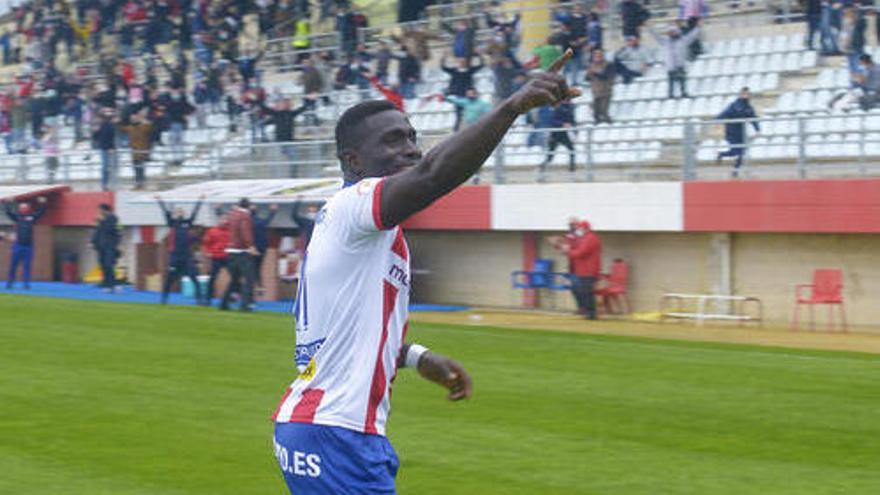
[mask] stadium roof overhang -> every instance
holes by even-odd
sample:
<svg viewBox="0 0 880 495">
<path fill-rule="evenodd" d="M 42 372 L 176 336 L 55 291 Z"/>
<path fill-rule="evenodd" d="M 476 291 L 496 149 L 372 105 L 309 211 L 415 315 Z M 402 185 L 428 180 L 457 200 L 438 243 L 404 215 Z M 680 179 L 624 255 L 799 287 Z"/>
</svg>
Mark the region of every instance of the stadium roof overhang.
<svg viewBox="0 0 880 495">
<path fill-rule="evenodd" d="M 162 200 L 171 203 L 189 203 L 197 201 L 199 197 L 204 196 L 206 202 L 214 204 L 230 204 L 238 202 L 242 198 L 247 197 L 251 202 L 267 204 L 276 203 L 281 204 L 299 201 L 323 201 L 328 199 L 342 187 L 342 179 L 326 178 L 328 179 L 277 179 L 255 180 L 219 180 L 187 185 L 158 193 Z M 128 203 L 155 203 L 156 193 L 133 194 L 124 200 Z"/>
<path fill-rule="evenodd" d="M 6 199 L 19 201 L 23 201 L 42 196 L 65 193 L 71 190 L 70 186 L 58 185 L 0 185 L 0 199 Z"/>
</svg>

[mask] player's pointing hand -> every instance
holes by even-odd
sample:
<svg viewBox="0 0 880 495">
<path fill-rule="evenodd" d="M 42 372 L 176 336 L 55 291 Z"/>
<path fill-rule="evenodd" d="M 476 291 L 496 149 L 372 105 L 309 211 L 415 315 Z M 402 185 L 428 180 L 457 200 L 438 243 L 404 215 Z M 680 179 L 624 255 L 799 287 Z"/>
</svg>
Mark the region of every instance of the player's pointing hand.
<svg viewBox="0 0 880 495">
<path fill-rule="evenodd" d="M 510 103 L 516 112 L 522 114 L 534 108 L 557 103 L 580 95 L 580 90 L 568 87 L 564 77 L 559 72 L 572 57 L 574 52 L 568 48 L 565 53 L 550 65 L 546 72 L 536 74 L 523 87 L 510 97 Z"/>
</svg>

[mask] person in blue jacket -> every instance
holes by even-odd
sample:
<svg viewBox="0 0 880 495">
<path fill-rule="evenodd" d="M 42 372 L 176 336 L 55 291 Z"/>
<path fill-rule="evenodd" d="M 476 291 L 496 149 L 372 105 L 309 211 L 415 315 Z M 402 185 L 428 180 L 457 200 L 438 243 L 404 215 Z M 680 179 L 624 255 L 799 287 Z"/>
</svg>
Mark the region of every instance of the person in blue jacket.
<svg viewBox="0 0 880 495">
<path fill-rule="evenodd" d="M 37 198 L 38 207 L 34 210 L 28 203 L 21 203 L 16 206 L 6 198 L 2 200 L 4 208 L 6 214 L 15 225 L 16 238 L 12 246 L 12 253 L 6 285 L 6 289 L 12 289 L 15 281 L 18 266 L 22 264 L 24 289 L 30 289 L 31 268 L 33 257 L 34 224 L 44 215 L 47 208 L 46 198 L 41 196 Z"/>
<path fill-rule="evenodd" d="M 119 250 L 120 236 L 118 224 L 118 218 L 113 212 L 111 205 L 107 203 L 100 203 L 99 208 L 98 221 L 91 242 L 98 255 L 99 263 L 102 273 L 102 280 L 101 287 L 106 292 L 111 292 L 115 290 L 117 283 L 115 276 L 115 267 L 120 254 Z"/>
<path fill-rule="evenodd" d="M 278 210 L 278 205 L 274 204 L 270 205 L 268 215 L 261 215 L 257 205 L 251 204 L 252 216 L 252 223 L 254 243 L 257 253 L 253 259 L 256 276 L 257 285 L 263 287 L 261 273 L 262 264 L 269 245 L 269 236 L 268 229 Z"/>
<path fill-rule="evenodd" d="M 719 164 L 725 157 L 736 157 L 732 177 L 738 177 L 743 158 L 746 148 L 746 122 L 740 120 L 735 122 L 729 122 L 725 123 L 725 139 L 730 144 L 730 149 L 719 153 L 716 160 Z M 748 87 L 741 88 L 738 98 L 727 107 L 722 113 L 717 116 L 717 119 L 731 120 L 736 119 L 753 119 L 757 118 L 755 111 L 750 102 L 750 91 Z M 756 132 L 760 132 L 760 127 L 757 121 L 750 122 L 754 127 Z"/>
<path fill-rule="evenodd" d="M 174 208 L 173 214 L 159 196 L 155 196 L 165 217 L 167 226 L 170 230 L 170 248 L 168 266 L 161 296 L 161 303 L 166 304 L 172 284 L 186 274 L 194 283 L 196 302 L 203 302 L 201 295 L 200 285 L 197 278 L 198 273 L 192 251 L 192 240 L 194 224 L 205 196 L 200 196 L 191 214 L 187 217 L 184 209 L 180 207 Z"/>
</svg>

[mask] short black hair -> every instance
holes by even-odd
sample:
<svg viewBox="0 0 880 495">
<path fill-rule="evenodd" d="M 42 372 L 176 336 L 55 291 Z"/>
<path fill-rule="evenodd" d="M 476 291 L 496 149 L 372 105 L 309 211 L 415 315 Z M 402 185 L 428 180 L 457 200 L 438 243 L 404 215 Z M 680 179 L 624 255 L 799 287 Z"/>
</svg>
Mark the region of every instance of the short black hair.
<svg viewBox="0 0 880 495">
<path fill-rule="evenodd" d="M 335 128 L 335 136 L 337 152 L 337 156 L 341 158 L 343 150 L 348 149 L 351 145 L 354 138 L 356 128 L 366 119 L 371 116 L 385 111 L 392 110 L 396 111 L 397 107 L 387 100 L 369 100 L 355 105 L 346 110 L 339 119 Z"/>
<path fill-rule="evenodd" d="M 871 55 L 867 54 L 861 54 L 859 57 L 859 61 L 862 62 L 874 63 L 873 62 Z"/>
<path fill-rule="evenodd" d="M 239 207 L 244 208 L 249 208 L 251 203 L 249 199 L 245 197 L 239 200 L 238 205 Z"/>
<path fill-rule="evenodd" d="M 99 205 L 99 209 L 104 210 L 102 211 L 111 212 L 112 211 L 112 207 L 107 203 L 100 203 Z"/>
</svg>

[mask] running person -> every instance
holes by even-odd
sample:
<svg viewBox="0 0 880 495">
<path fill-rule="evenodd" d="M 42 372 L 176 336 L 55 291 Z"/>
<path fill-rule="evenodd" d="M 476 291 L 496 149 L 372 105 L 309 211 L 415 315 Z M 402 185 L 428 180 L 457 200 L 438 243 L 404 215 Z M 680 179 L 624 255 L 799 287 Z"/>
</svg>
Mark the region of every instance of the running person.
<svg viewBox="0 0 880 495">
<path fill-rule="evenodd" d="M 385 435 L 385 423 L 389 413 L 391 385 L 399 367 L 414 367 L 425 378 L 449 389 L 449 400 L 465 399 L 471 395 L 471 379 L 459 363 L 416 344 L 406 344 L 410 273 L 409 252 L 399 224 L 470 178 L 486 160 L 518 116 L 534 108 L 568 99 L 579 92 L 569 89 L 558 72 L 571 56 L 570 50 L 549 68 L 474 124 L 432 148 L 424 157 L 416 145 L 416 134 L 406 117 L 387 101 L 367 101 L 354 106 L 344 113 L 336 125 L 336 144 L 346 186 L 327 203 L 317 217 L 314 232 L 303 263 L 295 306 L 297 379 L 288 388 L 274 414 L 275 427 L 274 450 L 290 492 L 297 495 L 394 493 L 398 459 Z"/>
</svg>

